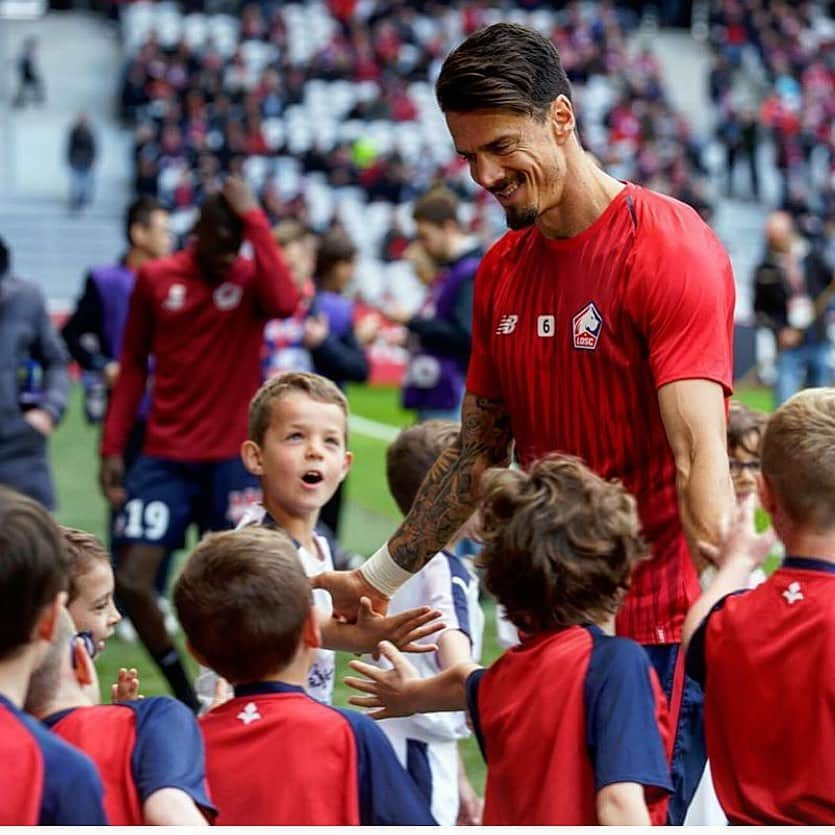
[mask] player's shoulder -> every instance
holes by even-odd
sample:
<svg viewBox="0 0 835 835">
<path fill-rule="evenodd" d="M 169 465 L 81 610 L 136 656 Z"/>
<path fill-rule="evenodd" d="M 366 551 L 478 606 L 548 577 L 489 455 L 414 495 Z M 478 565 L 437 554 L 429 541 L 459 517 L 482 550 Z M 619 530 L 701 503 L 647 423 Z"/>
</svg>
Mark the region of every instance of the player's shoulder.
<svg viewBox="0 0 835 835">
<path fill-rule="evenodd" d="M 150 697 L 123 702 L 111 707 L 121 707 L 132 712 L 139 727 L 152 723 L 164 723 L 174 729 L 179 729 L 191 725 L 196 721 L 193 712 L 182 702 L 169 696 L 152 696 Z"/>
<path fill-rule="evenodd" d="M 605 633 L 597 627 L 587 627 L 592 640 L 591 654 L 593 663 L 599 664 L 603 668 L 611 667 L 613 669 L 649 669 L 651 665 L 646 652 L 640 644 L 629 638 Z"/>
<path fill-rule="evenodd" d="M 506 232 L 488 248 L 482 259 L 479 274 L 485 273 L 489 274 L 500 275 L 503 267 L 514 264 L 527 250 L 537 238 L 536 228 L 532 226 L 518 230 L 510 230 Z"/>
<path fill-rule="evenodd" d="M 387 750 L 389 746 L 388 740 L 380 727 L 371 717 L 358 711 L 344 708 L 323 705 L 324 708 L 337 715 L 348 727 L 358 747 L 362 747 L 366 750 L 383 748 Z"/>
<path fill-rule="evenodd" d="M 79 779 L 98 784 L 98 773 L 92 761 L 87 755 L 48 730 L 46 726 L 26 714 L 20 714 L 19 718 L 34 739 L 42 754 L 47 775 L 62 782 L 74 782 Z"/>
<path fill-rule="evenodd" d="M 145 261 L 137 272 L 137 279 L 142 280 L 158 281 L 167 277 L 180 278 L 191 274 L 194 261 L 194 257 L 189 249 L 182 249 L 169 255 Z"/>
</svg>

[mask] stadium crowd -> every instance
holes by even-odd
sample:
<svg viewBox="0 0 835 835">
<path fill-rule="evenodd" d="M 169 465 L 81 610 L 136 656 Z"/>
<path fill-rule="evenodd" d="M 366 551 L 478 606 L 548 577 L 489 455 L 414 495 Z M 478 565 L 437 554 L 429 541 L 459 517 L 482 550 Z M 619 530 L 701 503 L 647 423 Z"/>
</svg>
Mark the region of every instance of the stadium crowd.
<svg viewBox="0 0 835 835">
<path fill-rule="evenodd" d="M 809 698 L 828 687 L 835 504 L 835 411 L 825 319 L 832 270 L 822 254 L 833 230 L 833 32 L 811 6 L 723 0 L 711 9 L 711 92 L 732 195 L 737 161 L 747 157 L 751 198 L 760 199 L 760 144 L 772 137 L 783 184 L 755 281 L 755 310 L 777 339 L 786 366 L 771 417 L 731 401 L 734 280 L 728 256 L 714 232 L 705 143 L 669 100 L 658 58 L 630 38 L 639 23 L 633 10 L 609 4 L 523 2 L 513 8 L 374 0 L 284 5 L 268 0 L 242 5 L 238 16 L 190 5 L 134 3 L 121 13 L 128 54 L 120 114 L 134 132 L 135 198 L 126 212 L 124 257 L 92 268 L 59 340 L 37 291 L 9 275 L 10 254 L 0 241 L 0 312 L 26 324 L 1 331 L 27 343 L 27 362 L 0 366 L 4 432 L 19 446 L 1 448 L 0 491 L 0 753 L 10 766 L 0 777 L 0 825 L 607 825 L 835 823 L 830 749 L 835 730 L 826 699 Z M 366 381 L 382 334 L 402 352 L 402 401 L 419 419 L 388 444 L 383 478 L 405 521 L 361 566 L 338 545 L 341 491 L 352 466 L 346 382 Z M 66 408 L 69 356 L 81 367 L 88 420 L 102 423 L 99 479 L 111 511 L 108 543 L 54 522 L 45 441 Z M 121 669 L 104 705 L 95 660 L 127 618 L 175 695 L 142 697 L 138 670 Z M 172 604 L 201 677 L 193 683 L 160 605 L 171 557 L 194 527 L 199 535 L 174 583 Z M 468 782 L 458 744 L 473 734 L 488 766 L 484 801 Z M 351 703 L 373 715 L 332 706 L 337 652 L 354 653 Z M 506 653 L 483 661 L 484 593 L 495 597 Z M 390 292 L 404 262 L 417 279 L 411 296 Z M 719 799 L 719 818 L 701 819 L 696 788 Z M 774 527 L 756 534 L 758 507 Z"/>
</svg>

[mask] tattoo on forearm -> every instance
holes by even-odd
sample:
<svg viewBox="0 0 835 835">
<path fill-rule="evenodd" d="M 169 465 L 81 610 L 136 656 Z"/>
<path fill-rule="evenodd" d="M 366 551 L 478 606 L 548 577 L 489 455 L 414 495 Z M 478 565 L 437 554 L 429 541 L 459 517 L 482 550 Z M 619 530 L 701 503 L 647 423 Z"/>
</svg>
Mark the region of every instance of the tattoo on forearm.
<svg viewBox="0 0 835 835">
<path fill-rule="evenodd" d="M 425 478 L 410 512 L 389 543 L 389 550 L 395 562 L 407 571 L 416 572 L 447 544 L 473 512 L 478 499 L 480 478 L 487 468 L 508 465 L 512 437 L 509 418 L 501 402 L 467 395 L 464 402 L 461 433 L 457 442 L 443 453 Z"/>
</svg>

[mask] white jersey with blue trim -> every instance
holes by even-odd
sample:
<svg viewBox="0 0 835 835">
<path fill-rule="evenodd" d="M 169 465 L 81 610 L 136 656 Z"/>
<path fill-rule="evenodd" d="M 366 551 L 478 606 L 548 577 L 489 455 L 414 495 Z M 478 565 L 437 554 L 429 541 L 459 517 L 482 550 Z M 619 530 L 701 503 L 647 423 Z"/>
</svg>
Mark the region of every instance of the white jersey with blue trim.
<svg viewBox="0 0 835 835">
<path fill-rule="evenodd" d="M 425 605 L 439 610 L 447 629 L 460 630 L 470 639 L 472 659 L 477 663 L 481 656 L 484 625 L 484 614 L 479 602 L 479 581 L 467 560 L 444 551 L 438 554 L 392 596 L 388 611 L 390 615 Z M 382 721 L 381 725 L 387 733 L 397 730 L 410 738 L 428 742 L 461 739 L 470 735 L 463 712 L 438 712 Z M 441 670 L 436 653 L 412 653 L 407 657 L 423 678 L 437 675 Z M 444 632 L 440 632 L 423 639 L 422 643 L 436 643 Z"/>
</svg>

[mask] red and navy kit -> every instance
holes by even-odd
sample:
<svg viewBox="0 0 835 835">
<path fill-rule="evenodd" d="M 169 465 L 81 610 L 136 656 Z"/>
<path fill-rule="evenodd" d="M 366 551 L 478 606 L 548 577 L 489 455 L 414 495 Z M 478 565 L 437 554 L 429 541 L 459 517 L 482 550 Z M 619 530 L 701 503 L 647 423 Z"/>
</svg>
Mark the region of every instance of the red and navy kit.
<svg viewBox="0 0 835 835">
<path fill-rule="evenodd" d="M 467 680 L 467 698 L 472 723 L 487 764 L 483 825 L 597 825 L 596 794 L 607 785 L 625 782 L 643 784 L 653 824 L 666 822 L 667 793 L 672 789 L 667 756 L 669 733 L 665 699 L 647 656 L 641 647 L 630 640 L 606 635 L 596 626 L 577 626 L 524 639 L 485 670 L 476 670 Z"/>
<path fill-rule="evenodd" d="M 292 315 L 299 297 L 282 256 L 271 237 L 267 219 L 260 210 L 253 210 L 243 217 L 246 238 L 252 246 L 254 260 L 238 257 L 221 284 L 212 284 L 203 276 L 192 247 L 146 264 L 139 271 L 131 300 L 123 342 L 120 374 L 112 396 L 104 428 L 101 452 L 105 455 L 122 454 L 146 386 L 149 354 L 155 357 L 153 394 L 143 454 L 178 461 L 214 461 L 236 457 L 246 434 L 248 401 L 261 383 L 260 360 L 264 326 L 270 318 Z"/>
<path fill-rule="evenodd" d="M 220 812 L 216 824 L 237 826 L 264 825 L 321 826 L 338 825 L 432 825 L 436 824 L 411 778 L 400 765 L 385 736 L 370 718 L 357 712 L 328 707 L 307 696 L 301 687 L 275 682 L 235 687 L 235 698 L 200 719 L 206 746 L 208 778 Z"/>
<path fill-rule="evenodd" d="M 104 802 L 110 824 L 116 826 L 138 826 L 144 824 L 142 805 L 155 792 L 168 787 L 187 793 L 208 817 L 216 813 L 206 791 L 204 748 L 197 721 L 189 709 L 180 702 L 168 697 L 153 697 L 119 704 L 83 707 L 61 711 L 46 718 L 44 722 L 60 737 L 88 754 L 98 767 L 104 786 Z"/>
<path fill-rule="evenodd" d="M 87 756 L 53 735 L 39 722 L 16 707 L 4 697 L 0 696 L 0 814 L 0 826 L 71 826 L 78 825 L 105 826 L 108 822 L 104 809 L 102 784 L 95 766 Z"/>
<path fill-rule="evenodd" d="M 708 753 L 717 796 L 731 824 L 788 825 L 835 825 L 835 708 L 832 684 L 835 674 L 835 563 L 808 558 L 788 557 L 781 568 L 754 590 L 726 597 L 716 605 L 694 635 L 688 651 L 688 673 L 701 682 L 705 692 L 705 722 Z"/>
<path fill-rule="evenodd" d="M 508 233 L 487 253 L 476 278 L 472 352 L 466 388 L 475 395 L 502 401 L 509 415 L 519 457 L 524 466 L 552 451 L 577 455 L 604 478 L 619 478 L 637 498 L 643 529 L 652 546 L 653 558 L 637 567 L 627 599 L 618 617 L 618 632 L 646 645 L 679 642 L 684 616 L 700 591 L 679 520 L 674 461 L 657 405 L 658 388 L 675 381 L 698 378 L 714 381 L 731 393 L 734 284 L 729 258 L 716 237 L 692 209 L 670 198 L 628 183 L 591 227 L 570 239 L 546 239 L 536 227 Z"/>
</svg>

